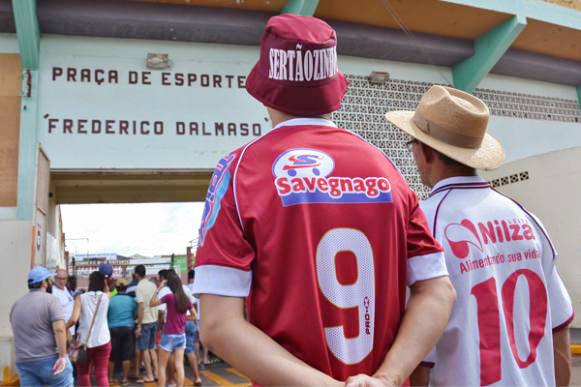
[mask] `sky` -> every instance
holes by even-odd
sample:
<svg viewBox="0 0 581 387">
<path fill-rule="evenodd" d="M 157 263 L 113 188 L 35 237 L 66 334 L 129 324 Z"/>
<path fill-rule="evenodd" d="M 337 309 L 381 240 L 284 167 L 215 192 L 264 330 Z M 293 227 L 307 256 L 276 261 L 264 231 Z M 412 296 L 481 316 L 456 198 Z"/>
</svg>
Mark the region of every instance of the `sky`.
<svg viewBox="0 0 581 387">
<path fill-rule="evenodd" d="M 103 253 L 115 253 L 125 256 L 130 256 L 134 254 L 149 256 L 171 254 L 185 254 L 189 242 L 197 238 L 200 221 L 202 215 L 204 203 L 147 203 L 143 204 L 99 204 L 61 205 L 63 228 L 66 238 L 66 247 L 70 254 Z"/>
</svg>

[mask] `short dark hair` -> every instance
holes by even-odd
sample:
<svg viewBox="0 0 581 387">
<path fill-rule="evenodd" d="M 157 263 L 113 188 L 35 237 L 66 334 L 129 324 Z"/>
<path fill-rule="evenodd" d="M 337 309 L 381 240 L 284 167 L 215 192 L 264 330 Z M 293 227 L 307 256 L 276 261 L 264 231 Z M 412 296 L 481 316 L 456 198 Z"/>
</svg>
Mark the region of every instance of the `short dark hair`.
<svg viewBox="0 0 581 387">
<path fill-rule="evenodd" d="M 465 165 L 453 159 L 434 149 L 434 151 L 440 160 L 447 165 L 453 166 L 460 165 L 465 166 Z"/>
<path fill-rule="evenodd" d="M 137 265 L 134 270 L 134 273 L 141 277 L 141 278 L 145 278 L 146 274 L 146 269 L 144 265 Z"/>
<path fill-rule="evenodd" d="M 76 290 L 77 286 L 77 277 L 74 275 L 69 275 L 67 281 L 67 287 L 70 288 L 68 289 L 73 291 Z"/>
<path fill-rule="evenodd" d="M 161 279 L 167 279 L 168 271 L 167 269 L 161 269 L 163 270 L 159 270 L 158 275 Z"/>
<path fill-rule="evenodd" d="M 190 271 L 189 269 L 188 275 L 188 279 L 190 279 L 190 280 L 195 278 L 195 271 L 196 270 L 192 269 Z"/>
<path fill-rule="evenodd" d="M 118 293 L 125 293 L 127 289 L 127 285 L 124 284 L 124 283 L 120 283 L 116 285 L 116 290 L 117 288 Z"/>
<path fill-rule="evenodd" d="M 104 274 L 98 271 L 95 271 L 90 274 L 89 279 L 89 284 L 88 291 L 104 291 L 105 289 L 105 283 L 106 283 L 105 279 L 106 279 Z"/>
<path fill-rule="evenodd" d="M 445 164 L 449 167 L 451 167 L 462 170 L 469 170 L 475 172 L 475 169 L 460 162 L 455 160 L 435 149 L 426 144 L 422 144 L 428 147 L 433 150 L 437 157 Z"/>
<path fill-rule="evenodd" d="M 41 288 L 44 281 L 40 281 L 40 282 L 33 283 L 30 281 L 28 281 L 28 289 L 31 290 L 35 289 L 39 289 Z"/>
</svg>

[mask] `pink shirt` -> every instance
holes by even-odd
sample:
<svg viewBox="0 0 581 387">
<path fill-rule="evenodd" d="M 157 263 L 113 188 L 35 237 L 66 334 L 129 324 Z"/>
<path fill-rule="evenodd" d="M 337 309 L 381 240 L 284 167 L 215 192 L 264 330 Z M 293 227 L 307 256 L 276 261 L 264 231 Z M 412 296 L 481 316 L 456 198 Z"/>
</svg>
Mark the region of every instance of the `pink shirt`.
<svg viewBox="0 0 581 387">
<path fill-rule="evenodd" d="M 175 296 L 172 292 L 160 298 L 160 302 L 167 305 L 167 320 L 164 326 L 163 334 L 170 335 L 178 335 L 185 334 L 185 328 L 187 315 L 187 311 L 182 313 L 178 311 Z M 190 310 L 192 306 L 191 302 L 188 299 L 188 310 Z"/>
</svg>

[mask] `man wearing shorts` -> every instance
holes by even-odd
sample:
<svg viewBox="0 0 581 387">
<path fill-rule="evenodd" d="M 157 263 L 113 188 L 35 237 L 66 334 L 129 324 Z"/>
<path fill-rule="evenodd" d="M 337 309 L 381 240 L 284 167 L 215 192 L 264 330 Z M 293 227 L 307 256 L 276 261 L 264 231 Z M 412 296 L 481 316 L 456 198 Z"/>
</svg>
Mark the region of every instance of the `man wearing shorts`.
<svg viewBox="0 0 581 387">
<path fill-rule="evenodd" d="M 486 132 L 489 110 L 481 100 L 465 92 L 447 87 L 435 85 L 422 97 L 416 111 L 387 112 L 387 119 L 412 136 L 410 144 L 423 183 L 432 188 L 430 196 L 422 205 L 432 231 L 445 249 L 447 267 L 458 296 L 447 328 L 434 350 L 414 375 L 414 384 L 426 384 L 429 378 L 432 385 L 483 386 L 492 384 L 518 386 L 568 385 L 570 374 L 569 338 L 567 328 L 573 317 L 571 301 L 554 265 L 557 253 L 541 221 L 515 201 L 492 189 L 488 182 L 477 176 L 476 169 L 495 169 L 504 161 L 504 152 L 500 143 Z"/>
<path fill-rule="evenodd" d="M 135 374 L 139 382 L 153 382 L 157 373 L 157 363 L 156 344 L 155 340 L 157 328 L 158 312 L 156 307 L 150 307 L 150 301 L 157 288 L 153 283 L 146 278 L 146 268 L 142 265 L 137 265 L 134 271 L 138 284 L 136 289 L 137 315 L 136 336 L 138 340 L 138 348 Z M 142 359 L 145 366 L 146 377 L 142 379 L 139 377 L 141 364 Z"/>
<path fill-rule="evenodd" d="M 274 127 L 270 132 L 226 156 L 218 164 L 210 183 L 200 233 L 200 244 L 196 256 L 195 294 L 201 294 L 201 337 L 211 350 L 258 384 L 273 385 L 353 385 L 369 383 L 387 386 L 401 385 L 435 343 L 446 325 L 455 296 L 446 271 L 441 247 L 432 237 L 415 195 L 385 154 L 356 135 L 335 125 L 329 115 L 339 108 L 348 83 L 337 67 L 336 33 L 328 24 L 317 18 L 286 14 L 273 17 L 268 22 L 261 42 L 260 59 L 248 77 L 246 87 L 249 93 L 266 106 Z M 411 299 L 406 309 L 406 284 L 411 286 Z"/>
</svg>

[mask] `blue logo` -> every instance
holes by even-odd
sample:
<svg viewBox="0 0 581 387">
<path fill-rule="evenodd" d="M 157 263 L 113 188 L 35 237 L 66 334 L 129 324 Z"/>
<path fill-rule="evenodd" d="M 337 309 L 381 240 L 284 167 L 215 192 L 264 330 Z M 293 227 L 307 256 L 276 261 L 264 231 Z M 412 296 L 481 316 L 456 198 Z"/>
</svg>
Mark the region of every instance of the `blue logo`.
<svg viewBox="0 0 581 387">
<path fill-rule="evenodd" d="M 392 203 L 391 185 L 388 179 L 384 177 L 344 177 L 330 176 L 334 169 L 335 161 L 326 153 L 312 149 L 301 148 L 289 150 L 280 155 L 275 161 L 272 168 L 276 190 L 284 206 L 289 206 L 308 203 Z"/>
<path fill-rule="evenodd" d="M 229 155 L 220 160 L 212 176 L 205 203 L 199 234 L 199 243 L 201 247 L 208 232 L 214 225 L 217 217 L 221 208 L 221 201 L 225 195 L 228 189 L 231 177 L 229 166 L 236 156 L 232 155 Z"/>
</svg>

